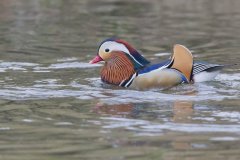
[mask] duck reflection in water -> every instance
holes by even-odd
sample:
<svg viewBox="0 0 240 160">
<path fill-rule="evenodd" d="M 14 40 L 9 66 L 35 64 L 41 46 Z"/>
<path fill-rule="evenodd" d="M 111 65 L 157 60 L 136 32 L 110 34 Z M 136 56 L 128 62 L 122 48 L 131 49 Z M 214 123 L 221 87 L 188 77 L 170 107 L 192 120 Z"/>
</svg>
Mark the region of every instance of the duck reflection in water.
<svg viewBox="0 0 240 160">
<path fill-rule="evenodd" d="M 153 106 L 149 107 L 145 107 L 150 104 L 146 104 L 142 103 L 140 104 L 136 103 L 116 104 L 105 104 L 100 102 L 96 104 L 96 106 L 91 110 L 94 112 L 100 114 L 114 115 L 126 117 L 131 118 L 139 118 L 143 117 L 149 119 L 160 119 L 163 117 L 168 118 L 170 117 L 169 121 L 171 121 L 177 123 L 186 123 L 191 122 L 191 115 L 194 113 L 193 104 L 191 101 L 174 101 L 176 102 L 168 103 L 161 103 L 159 107 Z M 163 112 L 159 109 L 164 108 Z"/>
<path fill-rule="evenodd" d="M 145 103 L 137 104 L 132 103 L 122 104 L 115 104 L 113 105 L 98 103 L 96 105 L 92 110 L 94 112 L 98 114 L 108 115 L 127 118 L 131 118 L 143 120 L 152 120 L 156 121 L 159 120 L 161 124 L 163 122 L 162 121 L 167 119 L 167 121 L 175 123 L 191 123 L 192 119 L 193 118 L 191 118 L 194 113 L 193 104 L 193 102 L 189 101 L 174 101 L 176 102 L 162 103 L 161 103 L 159 107 L 153 106 L 149 106 L 149 104 L 143 104 Z M 186 138 L 180 139 L 182 138 L 178 136 L 169 140 L 167 140 L 169 144 L 171 146 L 175 149 L 180 150 L 185 150 L 192 149 L 193 147 L 191 143 L 191 140 L 185 137 Z M 125 140 L 120 138 L 116 140 L 116 138 L 113 138 L 112 141 L 120 146 L 128 144 L 129 142 Z M 136 142 L 136 145 L 145 145 L 145 143 L 140 143 Z M 163 138 L 166 136 L 167 139 L 170 139 L 169 138 L 166 134 Z"/>
</svg>

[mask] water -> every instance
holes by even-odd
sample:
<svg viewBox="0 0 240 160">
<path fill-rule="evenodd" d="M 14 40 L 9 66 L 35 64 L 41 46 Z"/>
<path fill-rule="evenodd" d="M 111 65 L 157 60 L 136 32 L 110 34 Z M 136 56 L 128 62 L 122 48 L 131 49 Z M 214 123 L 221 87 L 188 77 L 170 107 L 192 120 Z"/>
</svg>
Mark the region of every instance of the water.
<svg viewBox="0 0 240 160">
<path fill-rule="evenodd" d="M 0 101 L 0 159 L 30 159 L 94 159 L 111 160 L 136 159 L 140 160 L 159 159 L 211 159 L 224 160 L 229 159 L 236 160 L 240 159 L 240 70 L 239 65 L 226 68 L 211 82 L 188 85 L 182 85 L 166 90 L 136 91 L 103 85 L 99 78 L 99 70 L 102 65 L 91 65 L 87 62 L 95 56 L 99 42 L 108 37 L 117 36 L 130 42 L 149 59 L 155 61 L 160 61 L 169 57 L 173 44 L 178 43 L 185 45 L 191 49 L 196 60 L 205 60 L 212 63 L 227 64 L 239 64 L 240 24 L 240 2 L 233 0 L 226 1 L 222 0 L 181 0 L 143 0 L 139 1 L 105 0 L 101 1 L 73 0 L 0 0 Z"/>
</svg>

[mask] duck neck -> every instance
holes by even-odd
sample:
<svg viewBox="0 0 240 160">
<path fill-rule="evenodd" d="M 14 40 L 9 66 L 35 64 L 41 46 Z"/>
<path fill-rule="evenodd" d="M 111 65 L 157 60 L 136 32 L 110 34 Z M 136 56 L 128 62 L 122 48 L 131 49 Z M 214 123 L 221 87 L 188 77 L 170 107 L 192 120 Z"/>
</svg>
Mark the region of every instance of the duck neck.
<svg viewBox="0 0 240 160">
<path fill-rule="evenodd" d="M 101 71 L 101 78 L 103 82 L 116 85 L 120 85 L 121 87 L 121 83 L 131 78 L 136 72 L 134 68 L 134 64 L 131 61 L 125 54 L 117 53 L 115 54 L 113 54 L 109 60 L 105 62 L 105 63 Z"/>
</svg>

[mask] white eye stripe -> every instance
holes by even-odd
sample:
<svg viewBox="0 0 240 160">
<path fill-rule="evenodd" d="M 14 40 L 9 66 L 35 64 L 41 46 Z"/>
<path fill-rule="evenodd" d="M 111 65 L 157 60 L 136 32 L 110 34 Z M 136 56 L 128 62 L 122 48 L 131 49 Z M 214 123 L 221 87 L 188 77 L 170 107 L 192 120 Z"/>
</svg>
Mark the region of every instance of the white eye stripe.
<svg viewBox="0 0 240 160">
<path fill-rule="evenodd" d="M 130 54 L 129 50 L 122 44 L 112 41 L 109 41 L 104 43 L 100 46 L 99 51 L 103 51 L 106 52 L 106 49 L 109 49 L 109 52 L 114 51 L 120 51 Z"/>
</svg>

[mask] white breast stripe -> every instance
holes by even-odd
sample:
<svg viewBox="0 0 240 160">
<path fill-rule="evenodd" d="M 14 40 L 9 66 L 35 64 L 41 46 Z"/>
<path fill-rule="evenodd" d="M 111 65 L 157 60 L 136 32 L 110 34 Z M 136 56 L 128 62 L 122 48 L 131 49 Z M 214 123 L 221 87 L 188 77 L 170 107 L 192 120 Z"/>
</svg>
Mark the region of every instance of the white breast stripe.
<svg viewBox="0 0 240 160">
<path fill-rule="evenodd" d="M 127 80 L 125 79 L 119 84 L 119 86 L 123 86 L 121 85 Z"/>
<path fill-rule="evenodd" d="M 137 73 L 135 73 L 124 87 L 129 87 L 130 84 L 137 75 Z"/>
</svg>

